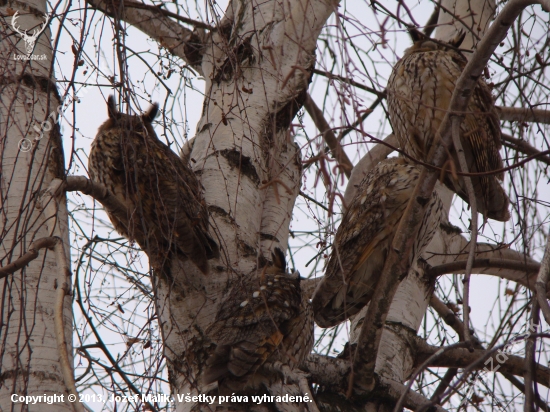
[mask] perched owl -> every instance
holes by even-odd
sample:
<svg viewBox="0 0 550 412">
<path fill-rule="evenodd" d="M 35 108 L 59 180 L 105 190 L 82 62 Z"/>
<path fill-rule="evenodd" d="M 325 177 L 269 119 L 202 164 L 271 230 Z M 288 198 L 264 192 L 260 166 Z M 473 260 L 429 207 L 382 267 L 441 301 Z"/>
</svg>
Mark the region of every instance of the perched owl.
<svg viewBox="0 0 550 412">
<path fill-rule="evenodd" d="M 218 244 L 208 236 L 208 212 L 201 195 L 201 187 L 194 173 L 186 163 L 156 136 L 152 123 L 158 111 L 158 105 L 153 105 L 145 114 L 138 116 L 123 114 L 117 110 L 114 97 L 110 96 L 108 100 L 109 119 L 101 125 L 92 146 L 89 161 L 89 174 L 91 179 L 101 183 L 126 206 L 127 216 L 123 219 L 107 212 L 111 221 L 118 232 L 131 240 L 135 240 L 151 259 L 153 265 L 159 265 L 174 253 L 189 259 L 204 273 L 208 272 L 207 260 L 219 256 Z"/>
<path fill-rule="evenodd" d="M 413 38 L 419 39 L 405 53 L 395 66 L 388 82 L 387 95 L 390 122 L 404 152 L 414 158 L 424 162 L 432 145 L 438 144 L 436 134 L 448 109 L 456 83 L 467 62 L 466 58 L 455 48 L 462 42 L 463 36 L 446 46 L 425 38 L 421 39 L 413 33 Z M 461 141 L 470 173 L 488 172 L 501 169 L 503 164 L 499 151 L 501 147 L 501 133 L 499 120 L 490 88 L 483 80 L 479 79 L 464 115 L 461 126 Z M 509 218 L 509 199 L 501 185 L 504 174 L 500 173 L 472 178 L 478 211 L 486 217 L 506 222 Z M 443 182 L 469 204 L 469 199 L 463 177 L 454 180 L 448 172 Z M 452 160 L 457 170 L 461 170 L 454 147 L 451 151 Z"/>
<path fill-rule="evenodd" d="M 278 361 L 294 370 L 311 351 L 313 344 L 313 318 L 309 302 L 301 292 L 299 275 L 296 271 L 292 274 L 287 273 L 284 254 L 278 247 L 272 255 L 273 264 L 265 268 L 259 273 L 254 272 L 237 282 L 221 306 L 214 324 L 207 330 L 206 335 L 215 345 L 206 363 L 202 381 L 207 384 L 216 381 L 221 386 L 226 386 L 234 390 L 256 387 L 270 377 L 263 366 Z"/>
<path fill-rule="evenodd" d="M 419 178 L 420 170 L 404 158 L 389 158 L 381 162 L 365 176 L 359 185 L 356 194 L 345 213 L 335 236 L 331 255 L 324 276 L 317 287 L 313 296 L 312 304 L 316 323 L 322 327 L 334 326 L 360 311 L 371 299 L 382 271 L 398 226 Z M 443 205 L 439 197 L 435 191 L 429 200 L 419 232 L 408 260 L 409 266 L 420 258 L 425 248 L 430 242 L 441 221 Z"/>
</svg>

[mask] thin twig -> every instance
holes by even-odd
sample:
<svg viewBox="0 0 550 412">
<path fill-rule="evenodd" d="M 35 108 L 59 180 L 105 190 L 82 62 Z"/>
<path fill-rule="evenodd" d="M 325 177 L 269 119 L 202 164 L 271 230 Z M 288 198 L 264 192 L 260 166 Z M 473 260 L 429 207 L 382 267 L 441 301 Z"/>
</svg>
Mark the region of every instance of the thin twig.
<svg viewBox="0 0 550 412">
<path fill-rule="evenodd" d="M 503 133 L 502 136 L 503 143 L 505 146 L 517 151 L 521 152 L 530 156 L 537 156 L 537 160 L 542 162 L 550 166 L 550 157 L 543 155 L 539 150 L 532 146 L 528 143 L 524 141 Z"/>
<path fill-rule="evenodd" d="M 535 285 L 536 297 L 538 301 L 538 305 L 542 311 L 544 317 L 546 321 L 546 323 L 550 325 L 550 309 L 547 298 L 547 284 L 550 278 L 550 236 L 549 234 L 547 241 L 543 258 L 541 262 L 540 269 L 536 281 Z"/>
<path fill-rule="evenodd" d="M 506 379 L 519 390 L 523 393 L 525 393 L 525 385 L 517 378 L 512 374 L 511 373 L 503 372 L 502 374 L 505 379 Z M 538 395 L 535 395 L 534 400 L 537 405 L 541 410 L 545 412 L 549 412 L 550 410 L 550 406 L 543 401 Z"/>
<path fill-rule="evenodd" d="M 331 150 L 339 165 L 341 165 L 346 177 L 350 177 L 353 165 L 328 123 L 324 117 L 322 110 L 318 107 L 309 94 L 307 94 L 304 106 L 321 134 L 322 134 L 323 138 Z"/>
<path fill-rule="evenodd" d="M 170 17 L 187 24 L 191 25 L 196 28 L 204 29 L 216 32 L 217 28 L 206 23 L 191 19 L 169 11 L 160 8 L 160 6 L 149 5 L 133 1 L 125 0 L 124 3 L 124 7 L 148 10 L 159 13 L 165 16 Z"/>
<path fill-rule="evenodd" d="M 327 71 L 322 71 L 317 69 L 313 69 L 313 73 L 326 77 L 329 79 L 336 79 L 368 92 L 376 95 L 379 97 L 385 98 L 387 92 L 383 91 L 379 91 L 373 88 L 367 86 L 345 77 L 331 73 Z"/>
<path fill-rule="evenodd" d="M 446 352 L 453 350 L 457 348 L 461 348 L 467 346 L 469 342 L 460 342 L 444 347 L 440 348 L 437 352 L 433 354 L 427 359 L 418 367 L 416 369 L 410 377 L 406 386 L 406 390 L 401 396 L 396 404 L 393 411 L 398 412 L 402 410 L 404 403 L 405 397 L 410 390 L 414 382 L 419 374 L 423 371 L 435 360 Z"/>
<path fill-rule="evenodd" d="M 470 310 L 469 301 L 469 292 L 472 267 L 475 256 L 475 250 L 477 242 L 478 228 L 478 218 L 476 197 L 473 185 L 470 177 L 465 175 L 464 179 L 471 209 L 471 236 L 469 252 L 463 282 L 464 335 L 464 339 L 471 347 L 471 338 L 469 326 L 470 324 L 469 314 Z M 451 120 L 452 124 L 452 139 L 459 162 L 460 167 L 462 172 L 468 173 L 469 170 L 460 138 L 460 128 L 462 120 L 461 116 L 453 116 Z"/>
<path fill-rule="evenodd" d="M 536 359 L 535 361 L 536 338 L 536 334 L 531 334 L 526 341 L 525 346 L 524 377 L 525 391 L 524 412 L 534 412 L 534 385 L 536 381 L 535 377 Z M 540 320 L 540 314 L 538 302 L 536 298 L 532 298 L 531 325 L 538 325 Z"/>
<path fill-rule="evenodd" d="M 441 400 L 441 396 L 447 389 L 453 380 L 456 376 L 458 372 L 458 368 L 449 368 L 444 375 L 436 389 L 433 393 L 430 399 L 435 404 L 440 404 Z"/>
<path fill-rule="evenodd" d="M 69 360 L 69 353 L 67 349 L 67 341 L 65 333 L 64 310 L 66 296 L 70 296 L 70 285 L 71 273 L 67 263 L 66 253 L 63 242 L 60 240 L 55 246 L 55 252 L 57 265 L 60 270 L 60 278 L 64 278 L 65 282 L 58 284 L 58 279 L 55 279 L 55 286 L 57 289 L 54 313 L 54 320 L 55 332 L 59 354 L 59 362 L 62 372 L 65 385 L 69 393 L 75 397 L 76 401 L 73 406 L 77 412 L 86 412 L 83 404 L 79 402 L 79 395 L 77 390 L 72 366 Z"/>
<path fill-rule="evenodd" d="M 329 210 L 327 207 L 315 199 L 311 197 L 302 191 L 300 189 L 299 194 L 299 195 L 310 201 L 323 209 L 328 212 Z"/>
<path fill-rule="evenodd" d="M 59 227 L 58 204 L 60 198 L 65 199 L 65 193 L 59 190 L 63 183 L 60 179 L 53 179 L 47 189 L 40 197 L 38 205 L 43 211 L 48 229 L 58 240 L 54 247 L 57 268 L 59 272 L 54 281 L 54 286 L 57 290 L 54 307 L 54 327 L 59 355 L 59 362 L 61 369 L 65 386 L 69 394 L 73 396 L 76 401 L 72 404 L 76 412 L 86 412 L 82 403 L 78 402 L 79 397 L 74 376 L 74 368 L 70 361 L 69 352 L 67 348 L 67 338 L 65 334 L 65 318 L 64 313 L 65 301 L 65 297 L 70 295 L 70 288 L 72 275 L 69 262 L 69 256 L 66 251 L 62 236 L 62 232 Z"/>
</svg>

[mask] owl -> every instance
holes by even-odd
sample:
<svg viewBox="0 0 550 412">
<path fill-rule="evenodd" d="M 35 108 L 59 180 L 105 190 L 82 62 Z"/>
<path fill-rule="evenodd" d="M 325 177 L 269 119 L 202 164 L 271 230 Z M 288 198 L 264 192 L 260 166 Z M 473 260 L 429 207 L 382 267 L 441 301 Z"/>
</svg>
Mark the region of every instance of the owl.
<svg viewBox="0 0 550 412">
<path fill-rule="evenodd" d="M 439 143 L 436 134 L 448 109 L 455 86 L 467 62 L 466 58 L 456 49 L 465 37 L 461 36 L 447 45 L 420 36 L 413 30 L 412 37 L 417 40 L 396 64 L 388 81 L 387 92 L 389 119 L 403 151 L 414 159 L 425 161 L 432 145 Z M 468 167 L 469 173 L 491 172 L 502 168 L 503 164 L 499 151 L 501 147 L 501 133 L 499 119 L 490 89 L 483 79 L 479 79 L 462 120 L 460 131 L 460 137 Z M 509 218 L 509 199 L 501 185 L 504 175 L 500 172 L 496 174 L 472 177 L 478 212 L 482 213 L 485 217 L 506 222 Z M 463 177 L 454 178 L 448 172 L 443 182 L 469 204 L 469 199 Z M 450 153 L 452 162 L 459 169 L 458 157 L 453 147 Z"/>
<path fill-rule="evenodd" d="M 219 387 L 228 387 L 232 390 L 241 390 L 247 388 L 256 388 L 270 376 L 265 366 L 278 361 L 294 370 L 310 352 L 313 346 L 313 316 L 308 300 L 301 292 L 299 274 L 295 272 L 291 274 L 287 273 L 284 253 L 277 247 L 272 255 L 273 263 L 265 268 L 259 274 L 255 271 L 236 283 L 222 304 L 213 324 L 205 334 L 214 344 L 206 363 L 206 367 L 203 374 L 203 382 L 207 384 L 218 381 Z"/>
<path fill-rule="evenodd" d="M 315 290 L 312 301 L 315 321 L 320 327 L 330 327 L 340 323 L 361 310 L 371 299 L 381 274 L 395 234 L 401 219 L 419 179 L 420 170 L 404 158 L 390 158 L 382 161 L 367 174 L 360 183 L 356 193 L 343 217 L 334 239 L 331 253 L 324 276 Z M 429 200 L 413 249 L 408 259 L 409 267 L 419 259 L 432 238 L 441 221 L 443 206 L 439 197 L 435 191 Z"/>
<path fill-rule="evenodd" d="M 201 194 L 201 186 L 195 175 L 188 165 L 164 143 L 159 140 L 152 126 L 152 122 L 158 111 L 158 104 L 152 105 L 147 112 L 140 116 L 127 115 L 119 112 L 116 107 L 114 96 L 109 96 L 108 101 L 108 109 L 109 119 L 101 125 L 92 145 L 89 161 L 89 174 L 92 180 L 104 184 L 107 188 L 126 208 L 126 215 L 107 213 L 116 230 L 131 241 L 136 241 L 149 256 L 153 265 L 159 265 L 175 254 L 184 259 L 190 259 L 204 274 L 208 272 L 208 260 L 219 256 L 218 244 L 208 235 L 208 212 Z"/>
</svg>

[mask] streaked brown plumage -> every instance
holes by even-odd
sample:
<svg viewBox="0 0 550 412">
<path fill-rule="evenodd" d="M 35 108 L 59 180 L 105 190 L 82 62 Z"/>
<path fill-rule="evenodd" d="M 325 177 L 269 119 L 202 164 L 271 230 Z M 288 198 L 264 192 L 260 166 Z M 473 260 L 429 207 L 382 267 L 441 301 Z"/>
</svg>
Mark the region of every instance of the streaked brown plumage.
<svg viewBox="0 0 550 412">
<path fill-rule="evenodd" d="M 387 255 L 398 226 L 419 178 L 420 173 L 419 169 L 402 158 L 390 158 L 381 162 L 370 171 L 361 182 L 354 197 L 344 215 L 335 237 L 330 258 L 324 276 L 315 291 L 312 302 L 316 324 L 322 327 L 334 326 L 360 311 L 371 299 L 384 266 Z M 419 232 L 409 259 L 409 266 L 418 260 L 439 226 L 443 207 L 439 197 L 435 191 L 429 200 Z"/>
<path fill-rule="evenodd" d="M 107 212 L 111 221 L 118 232 L 131 240 L 135 240 L 149 256 L 153 265 L 162 265 L 172 253 L 176 253 L 183 258 L 188 257 L 204 274 L 208 272 L 208 259 L 219 256 L 218 245 L 208 236 L 208 212 L 201 195 L 200 184 L 190 167 L 166 145 L 159 140 L 152 126 L 152 122 L 158 111 L 158 105 L 154 105 L 142 116 L 129 115 L 118 112 L 113 95 L 108 98 L 109 119 L 101 125 L 93 143 L 89 159 L 89 174 L 91 179 L 101 183 L 126 206 L 127 216 L 123 217 Z"/>
<path fill-rule="evenodd" d="M 205 334 L 214 345 L 206 364 L 203 379 L 204 384 L 218 381 L 219 386 L 225 386 L 235 390 L 255 387 L 269 379 L 269 373 L 264 366 L 279 361 L 292 369 L 296 368 L 311 351 L 313 344 L 313 317 L 308 299 L 301 293 L 299 274 L 295 272 L 291 274 L 287 273 L 284 253 L 278 247 L 272 255 L 273 264 L 263 269 L 261 273 L 254 272 L 236 283 L 221 306 L 214 323 Z"/>
<path fill-rule="evenodd" d="M 467 62 L 464 56 L 452 47 L 447 47 L 428 39 L 420 39 L 413 44 L 396 64 L 389 79 L 387 89 L 388 108 L 390 121 L 404 153 L 424 162 L 432 144 L 437 144 L 436 135 L 448 108 L 457 81 Z M 469 103 L 461 125 L 461 140 L 470 173 L 488 172 L 503 168 L 503 164 L 499 151 L 501 147 L 501 133 L 499 120 L 490 88 L 483 80 L 479 79 Z M 489 218 L 506 222 L 509 218 L 509 199 L 500 184 L 504 176 L 502 172 L 497 174 L 472 178 L 478 212 Z M 444 182 L 448 187 L 469 203 L 464 179 L 460 176 L 457 182 L 448 172 Z M 458 159 L 453 148 L 451 155 L 455 167 L 460 170 Z M 463 37 L 457 39 L 454 45 L 458 45 Z"/>
</svg>

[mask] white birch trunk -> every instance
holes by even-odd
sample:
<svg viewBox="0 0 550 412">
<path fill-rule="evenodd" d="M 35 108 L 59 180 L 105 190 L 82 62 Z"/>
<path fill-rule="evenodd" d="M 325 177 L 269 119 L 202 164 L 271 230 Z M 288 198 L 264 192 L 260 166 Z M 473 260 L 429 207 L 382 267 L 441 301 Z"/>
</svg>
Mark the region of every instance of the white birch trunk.
<svg viewBox="0 0 550 412">
<path fill-rule="evenodd" d="M 278 2 L 231 1 L 219 29 L 207 39 L 202 64 L 202 72 L 206 80 L 205 103 L 190 157 L 205 189 L 204 194 L 210 211 L 212 231 L 221 246 L 221 259 L 211 265 L 211 272 L 207 277 L 195 272 L 185 264 L 174 263 L 174 273 L 178 273 L 177 288 L 160 282 L 157 286 L 157 301 L 173 393 L 205 393 L 209 388 L 200 387 L 199 376 L 204 351 L 201 335 L 214 320 L 218 307 L 231 284 L 241 276 L 261 268 L 271 257 L 271 251 L 276 247 L 286 250 L 292 210 L 301 183 L 301 162 L 298 151 L 288 131 L 290 122 L 303 102 L 314 63 L 317 38 L 327 19 L 334 10 L 334 2 L 327 0 L 287 0 Z M 196 406 L 190 403 L 177 404 L 177 411 L 189 411 Z M 289 404 L 279 406 L 283 409 L 297 407 Z M 276 392 L 280 382 L 271 389 Z M 251 405 L 241 404 L 244 410 Z"/>
<path fill-rule="evenodd" d="M 24 151 L 29 141 L 25 141 L 21 151 L 18 144 L 22 138 L 33 139 L 39 135 L 33 129 L 34 122 L 43 122 L 50 112 L 56 112 L 59 101 L 51 68 L 53 55 L 50 40 L 50 31 L 48 27 L 39 37 L 33 52 L 37 56 L 45 56 L 44 60 L 28 62 L 15 59 L 26 54 L 25 43 L 19 34 L 3 37 L 0 46 L 2 90 L 0 94 L 0 150 L 1 154 L 0 207 L 1 227 L 0 266 L 4 266 L 26 252 L 33 240 L 48 236 L 60 236 L 68 252 L 67 212 L 63 198 L 57 216 L 46 217 L 37 202 L 39 193 L 47 188 L 52 178 L 63 176 L 63 156 L 59 128 L 51 121 L 40 141 L 34 141 L 30 151 Z M 54 327 L 55 285 L 66 281 L 65 274 L 57 265 L 54 252 L 41 250 L 40 255 L 25 268 L 0 280 L 1 299 L 0 328 L 0 410 L 28 410 L 26 403 L 12 403 L 11 395 L 64 395 L 65 401 L 31 407 L 46 412 L 73 410 L 73 406 L 67 401 L 67 392 L 59 362 L 59 354 Z M 8 3 L 19 11 L 18 24 L 21 30 L 37 28 L 45 21 L 46 1 L 37 0 L 24 3 Z M 64 325 L 67 348 L 72 363 L 72 314 L 70 296 L 64 299 Z M 0 8 L 4 17 L 13 13 L 6 5 Z"/>
</svg>

